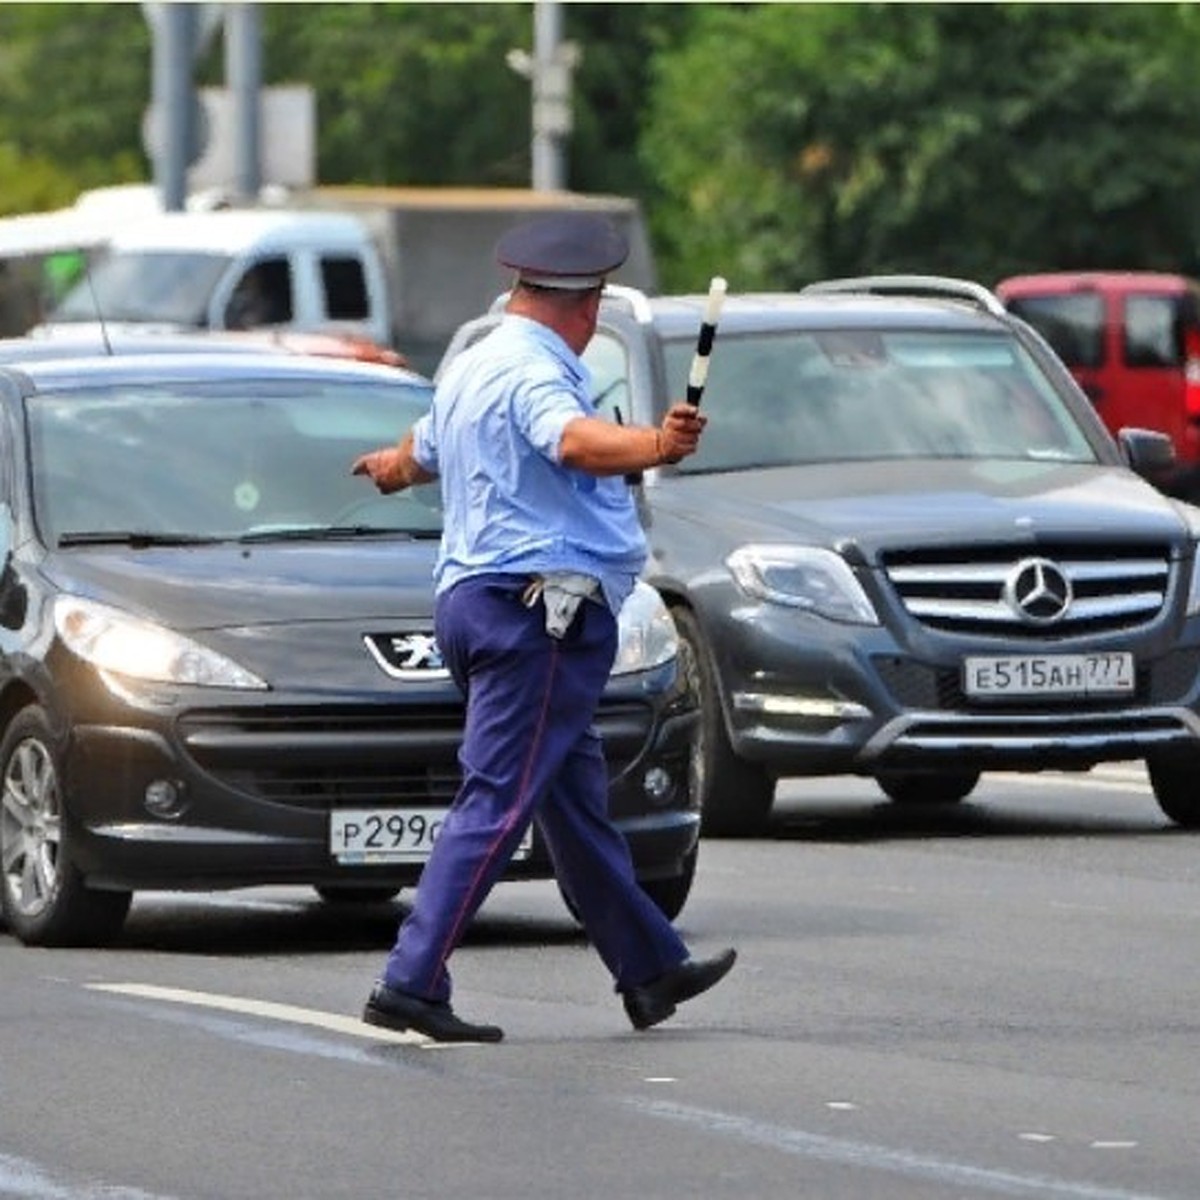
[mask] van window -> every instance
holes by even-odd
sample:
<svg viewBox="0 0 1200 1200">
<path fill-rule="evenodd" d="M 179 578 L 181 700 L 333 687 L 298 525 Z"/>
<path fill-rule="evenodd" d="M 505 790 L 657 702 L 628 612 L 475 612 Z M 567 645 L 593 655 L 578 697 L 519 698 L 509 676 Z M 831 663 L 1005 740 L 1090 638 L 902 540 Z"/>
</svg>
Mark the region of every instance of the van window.
<svg viewBox="0 0 1200 1200">
<path fill-rule="evenodd" d="M 1125 318 L 1123 326 L 1123 355 L 1126 365 L 1133 367 L 1179 367 L 1184 363 L 1183 324 L 1178 298 L 1171 295 L 1128 295 L 1125 302 Z"/>
<path fill-rule="evenodd" d="M 362 320 L 369 316 L 368 298 L 364 271 L 362 261 L 354 256 L 340 257 L 321 257 L 320 267 L 328 317 L 335 320 Z"/>
<path fill-rule="evenodd" d="M 1104 301 L 1097 292 L 1076 293 L 1012 298 L 1007 303 L 1008 309 L 1039 332 L 1068 367 L 1098 367 L 1104 361 Z"/>
<path fill-rule="evenodd" d="M 288 323 L 293 317 L 291 267 L 287 257 L 260 260 L 248 270 L 235 287 L 226 310 L 225 324 L 229 329 L 242 330 Z"/>
</svg>

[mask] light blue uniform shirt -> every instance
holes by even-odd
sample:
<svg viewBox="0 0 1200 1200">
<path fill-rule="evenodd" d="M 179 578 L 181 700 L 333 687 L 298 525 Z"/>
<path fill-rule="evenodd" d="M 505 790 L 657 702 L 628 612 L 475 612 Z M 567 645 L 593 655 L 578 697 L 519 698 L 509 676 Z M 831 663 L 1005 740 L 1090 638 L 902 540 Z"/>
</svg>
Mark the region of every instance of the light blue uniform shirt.
<svg viewBox="0 0 1200 1200">
<path fill-rule="evenodd" d="M 598 477 L 561 465 L 558 452 L 564 427 L 574 418 L 597 415 L 590 398 L 588 369 L 557 333 L 538 322 L 510 314 L 485 338 L 456 358 L 439 381 L 430 411 L 414 425 L 414 457 L 419 464 L 440 477 L 445 524 L 435 571 L 436 591 L 443 591 L 464 577 L 488 573 L 537 574 L 560 571 L 585 573 L 599 579 L 605 600 L 615 614 L 628 595 L 646 560 L 646 541 L 629 487 L 621 476 Z"/>
</svg>

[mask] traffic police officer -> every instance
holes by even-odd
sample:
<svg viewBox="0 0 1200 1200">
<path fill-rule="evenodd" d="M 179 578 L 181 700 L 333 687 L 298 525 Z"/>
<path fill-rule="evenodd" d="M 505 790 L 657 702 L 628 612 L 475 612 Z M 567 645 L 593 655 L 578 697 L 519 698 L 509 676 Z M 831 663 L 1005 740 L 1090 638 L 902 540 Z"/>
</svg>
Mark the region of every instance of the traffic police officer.
<svg viewBox="0 0 1200 1200">
<path fill-rule="evenodd" d="M 445 524 L 435 575 L 435 632 L 446 664 L 466 697 L 462 784 L 421 875 L 414 902 L 363 1012 L 364 1021 L 389 1028 L 416 1030 L 438 1041 L 500 1041 L 502 1029 L 465 1021 L 452 1010 L 448 959 L 489 890 L 504 871 L 531 820 L 537 820 L 560 882 L 612 976 L 634 1028 L 645 1029 L 671 1016 L 677 1004 L 715 985 L 733 965 L 735 951 L 694 961 L 672 925 L 636 882 L 628 845 L 607 814 L 607 767 L 592 719 L 616 654 L 618 613 L 646 559 L 645 538 L 624 475 L 685 457 L 696 450 L 705 420 L 695 405 L 676 403 L 657 427 L 621 426 L 599 418 L 589 396 L 587 369 L 579 359 L 595 330 L 604 280 L 628 255 L 626 239 L 609 220 L 584 211 L 535 219 L 508 232 L 497 245 L 497 260 L 517 275 L 502 319 L 495 331 L 452 361 L 439 384 L 430 410 L 396 445 L 363 455 L 352 467 L 386 493 L 440 478 Z"/>
</svg>

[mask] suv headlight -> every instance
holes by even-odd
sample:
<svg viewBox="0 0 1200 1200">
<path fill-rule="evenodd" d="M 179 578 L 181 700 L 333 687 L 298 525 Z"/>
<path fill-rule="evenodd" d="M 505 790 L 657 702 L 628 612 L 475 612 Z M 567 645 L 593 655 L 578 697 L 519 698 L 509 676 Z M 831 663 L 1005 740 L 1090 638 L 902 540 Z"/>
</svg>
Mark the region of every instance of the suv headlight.
<svg viewBox="0 0 1200 1200">
<path fill-rule="evenodd" d="M 225 656 L 160 625 L 137 618 L 120 610 L 82 598 L 63 596 L 56 598 L 54 612 L 57 634 L 68 649 L 102 671 L 137 680 L 198 686 L 266 690 L 266 683 Z"/>
<path fill-rule="evenodd" d="M 638 581 L 633 591 L 622 607 L 618 619 L 619 644 L 612 671 L 613 676 L 648 670 L 671 660 L 677 653 L 678 642 L 674 622 L 657 591 L 642 581 Z"/>
<path fill-rule="evenodd" d="M 821 548 L 785 545 L 750 544 L 739 547 L 727 558 L 726 565 L 743 591 L 754 598 L 806 610 L 835 621 L 857 624 L 879 624 L 879 619 L 870 601 L 844 560 L 834 552 Z"/>
</svg>

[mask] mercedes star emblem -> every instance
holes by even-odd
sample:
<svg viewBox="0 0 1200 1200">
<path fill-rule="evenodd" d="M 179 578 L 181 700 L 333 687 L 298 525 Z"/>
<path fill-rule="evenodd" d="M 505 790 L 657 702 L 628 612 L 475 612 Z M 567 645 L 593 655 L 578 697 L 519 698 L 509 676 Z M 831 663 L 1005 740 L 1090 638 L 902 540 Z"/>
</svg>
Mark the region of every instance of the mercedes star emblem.
<svg viewBox="0 0 1200 1200">
<path fill-rule="evenodd" d="M 1051 624 L 1061 619 L 1067 611 L 1073 599 L 1072 586 L 1062 567 L 1050 560 L 1043 558 L 1029 558 L 1018 563 L 1006 577 L 1003 590 L 1004 599 L 1017 617 L 1028 624 L 1039 625 Z"/>
</svg>

